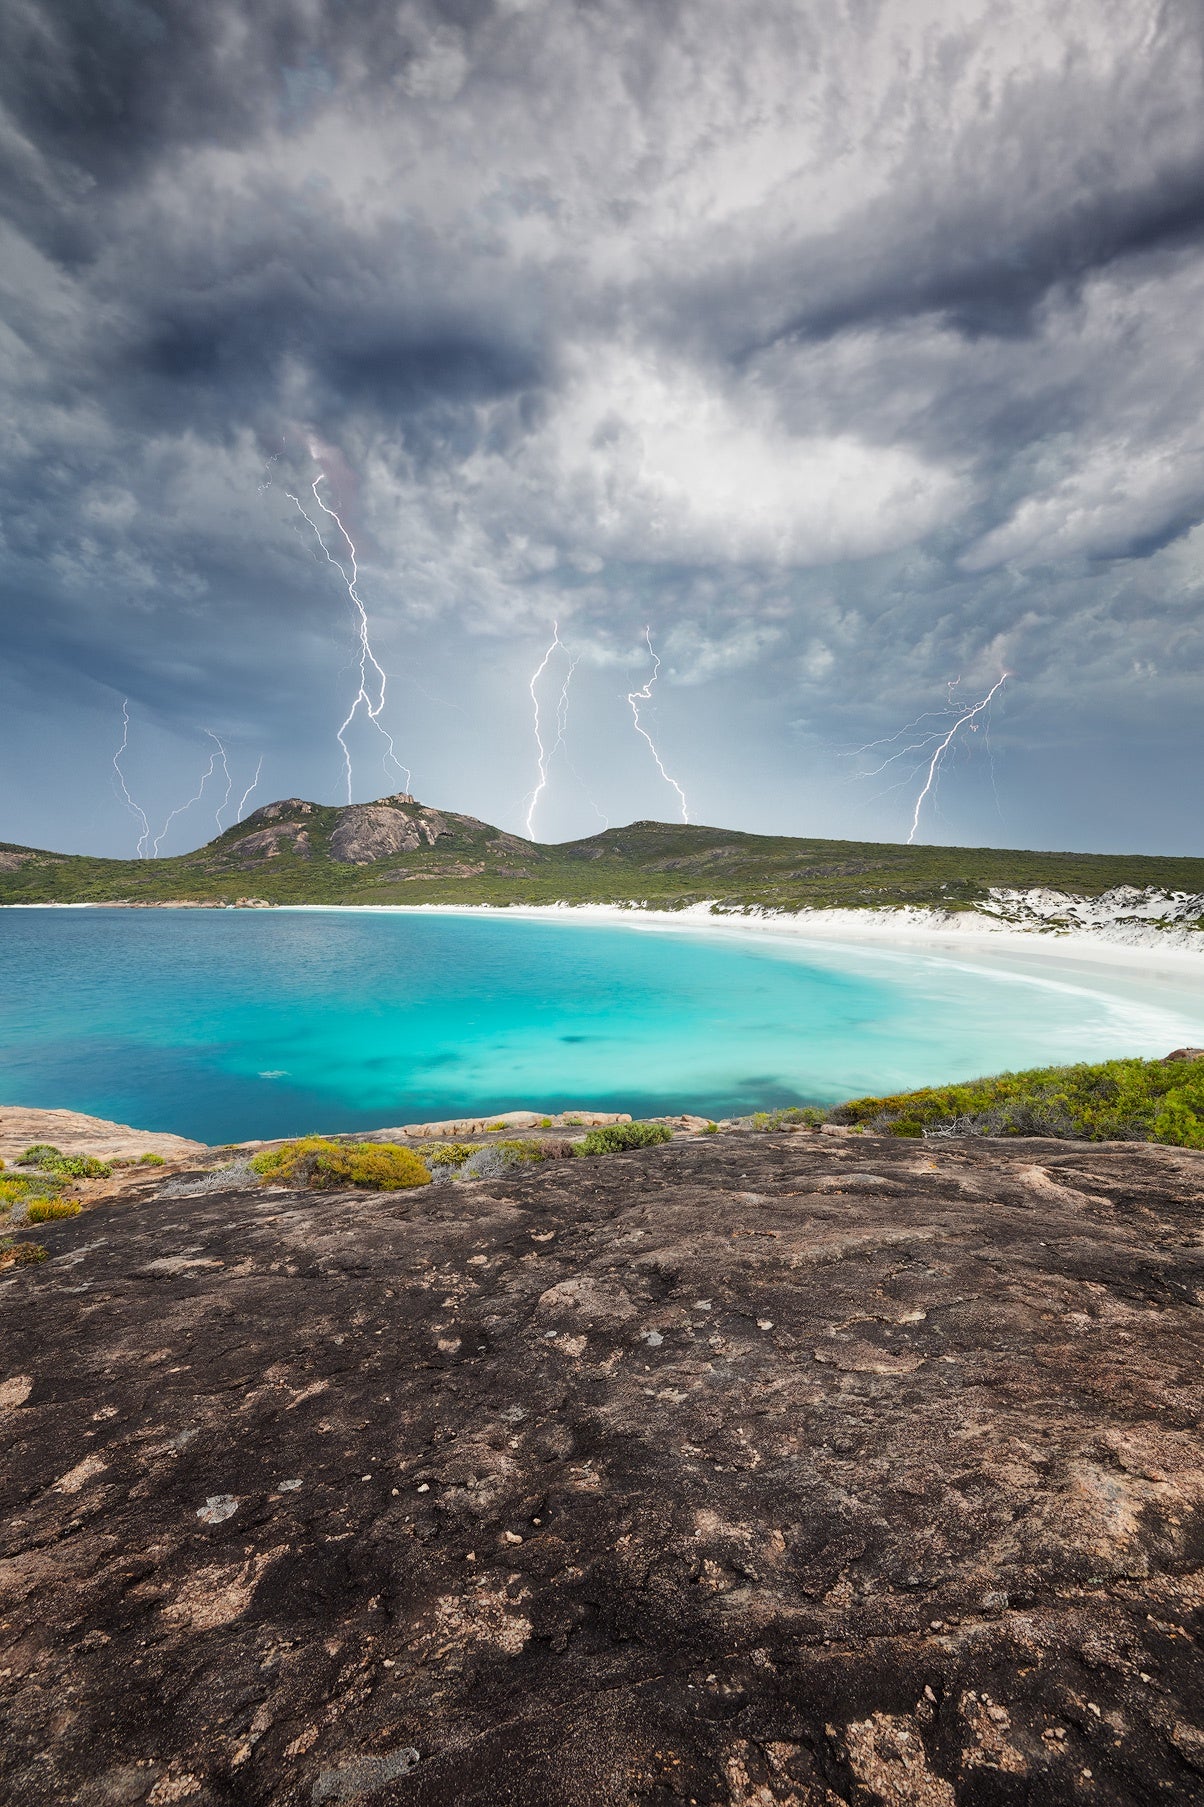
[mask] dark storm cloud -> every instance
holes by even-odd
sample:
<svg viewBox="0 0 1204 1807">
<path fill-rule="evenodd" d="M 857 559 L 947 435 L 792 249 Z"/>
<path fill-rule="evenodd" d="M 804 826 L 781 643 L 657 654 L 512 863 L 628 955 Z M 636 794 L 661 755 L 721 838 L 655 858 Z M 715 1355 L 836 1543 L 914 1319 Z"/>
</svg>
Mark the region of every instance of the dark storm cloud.
<svg viewBox="0 0 1204 1807">
<path fill-rule="evenodd" d="M 988 681 L 1004 660 L 1022 666 L 1033 711 L 1067 696 L 1103 720 L 1140 672 L 1136 714 L 1153 721 L 1198 677 L 1204 476 L 1202 16 L 1192 3 L 1024 0 L 1014 8 L 904 0 L 868 11 L 836 0 L 672 7 L 546 0 L 444 3 L 12 0 L 0 23 L 0 159 L 7 205 L 2 366 L 11 436 L 0 456 L 6 566 L 0 592 L 11 656 L 143 697 L 184 720 L 252 708 L 251 671 L 268 661 L 276 674 L 268 710 L 286 739 L 346 630 L 337 582 L 285 490 L 306 491 L 321 461 L 355 528 L 377 631 L 399 658 L 425 634 L 445 646 L 540 636 L 558 614 L 598 670 L 638 670 L 643 622 L 656 620 L 668 688 L 776 698 L 782 723 L 803 713 L 836 740 L 924 706 L 956 670 Z M 495 713 L 502 732 L 514 697 L 500 680 Z"/>
</svg>

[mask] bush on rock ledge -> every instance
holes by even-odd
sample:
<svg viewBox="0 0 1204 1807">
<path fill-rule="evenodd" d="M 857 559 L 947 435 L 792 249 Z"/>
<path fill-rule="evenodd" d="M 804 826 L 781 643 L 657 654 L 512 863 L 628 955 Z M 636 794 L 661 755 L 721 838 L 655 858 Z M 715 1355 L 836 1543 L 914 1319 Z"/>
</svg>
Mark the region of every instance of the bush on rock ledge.
<svg viewBox="0 0 1204 1807">
<path fill-rule="evenodd" d="M 389 1143 L 338 1143 L 326 1138 L 314 1136 L 291 1141 L 258 1153 L 250 1162 L 251 1169 L 265 1182 L 302 1183 L 326 1189 L 353 1187 L 385 1191 L 398 1190 L 428 1184 L 432 1176 L 425 1162 L 413 1150 Z"/>
</svg>

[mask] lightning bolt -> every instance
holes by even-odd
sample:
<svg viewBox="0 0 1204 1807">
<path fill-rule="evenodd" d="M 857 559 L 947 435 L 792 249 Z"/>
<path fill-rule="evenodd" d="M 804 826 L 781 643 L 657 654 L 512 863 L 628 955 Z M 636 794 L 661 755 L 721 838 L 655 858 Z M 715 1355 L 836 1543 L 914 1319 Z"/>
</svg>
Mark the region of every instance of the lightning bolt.
<svg viewBox="0 0 1204 1807">
<path fill-rule="evenodd" d="M 945 754 L 959 730 L 968 725 L 974 728 L 976 719 L 989 705 L 1010 674 L 1004 672 L 983 699 L 964 712 L 952 725 L 933 751 L 924 784 L 916 800 L 911 827 L 907 840 L 908 845 L 913 844 L 918 829 L 922 805 L 932 789 Z"/>
<path fill-rule="evenodd" d="M 343 754 L 348 804 L 353 800 L 353 777 L 351 756 L 345 736 L 361 706 L 386 742 L 384 761 L 387 774 L 389 760 L 404 779 L 403 789 L 408 792 L 411 785 L 411 772 L 397 757 L 393 738 L 379 719 L 386 702 L 387 678 L 371 647 L 367 612 L 358 594 L 358 566 L 355 546 L 338 513 L 323 501 L 318 487 L 325 479 L 325 472 L 319 472 L 311 487 L 316 506 L 335 523 L 347 547 L 350 563 L 350 575 L 342 562 L 331 553 L 318 525 L 292 491 L 285 492 L 312 529 L 327 559 L 340 573 L 356 612 L 359 648 L 359 685 L 350 709 L 336 734 Z"/>
<path fill-rule="evenodd" d="M 184 803 L 171 811 L 158 834 L 153 839 L 150 857 L 157 858 L 162 841 L 166 836 L 173 821 L 202 799 L 206 785 L 215 773 L 220 758 L 227 773 L 227 797 L 221 808 L 225 808 L 229 798 L 230 782 L 224 747 L 214 732 L 206 728 L 205 733 L 214 741 L 216 750 L 210 755 L 209 764 L 200 781 L 197 792 Z M 218 815 L 218 826 L 220 830 L 220 809 Z"/>
<path fill-rule="evenodd" d="M 646 741 L 661 777 L 675 790 L 680 801 L 683 822 L 688 824 L 689 820 L 686 796 L 680 785 L 665 769 L 653 740 L 640 721 L 639 704 L 651 700 L 652 690 L 659 674 L 660 661 L 653 648 L 650 636 L 650 627 L 645 628 L 645 639 L 654 664 L 653 672 L 642 689 L 628 694 L 627 699 L 632 711 L 636 732 Z"/>
<path fill-rule="evenodd" d="M 258 786 L 262 770 L 263 756 L 260 755 L 254 778 L 240 799 L 236 816 L 236 822 L 241 822 L 246 804 L 250 796 Z"/>
<path fill-rule="evenodd" d="M 144 811 L 134 800 L 129 792 L 125 776 L 120 762 L 128 746 L 129 716 L 128 699 L 123 699 L 122 710 L 123 728 L 121 742 L 113 757 L 112 763 L 117 776 L 125 804 L 142 825 L 135 856 L 144 858 L 151 835 L 150 825 Z"/>
<path fill-rule="evenodd" d="M 223 827 L 221 819 L 222 814 L 229 805 L 233 782 L 224 746 L 220 739 L 211 730 L 206 730 L 218 747 L 220 759 L 226 782 L 225 796 L 222 803 L 215 813 L 215 820 L 220 835 Z"/>
<path fill-rule="evenodd" d="M 557 647 L 564 647 L 558 636 L 558 622 L 553 623 L 553 638 L 542 659 L 529 680 L 529 692 L 532 700 L 534 729 L 537 752 L 537 782 L 529 797 L 526 818 L 526 833 L 529 840 L 534 839 L 534 819 L 539 799 L 546 787 L 550 754 L 543 741 L 539 700 L 537 686 Z M 565 708 L 568 679 L 561 693 Z M 562 743 L 564 733 L 559 731 L 556 746 Z M 561 717 L 559 705 L 557 719 L 559 724 Z"/>
<path fill-rule="evenodd" d="M 599 807 L 587 788 L 578 770 L 567 751 L 568 699 L 571 682 L 582 656 L 578 654 L 572 656 L 557 703 L 557 730 L 556 739 L 549 754 L 549 762 L 559 747 L 564 747 L 566 761 L 574 779 L 602 824 L 603 831 L 609 826 L 609 819 Z"/>
<path fill-rule="evenodd" d="M 558 699 L 556 719 L 557 727 L 556 739 L 549 755 L 549 759 L 554 755 L 557 749 L 565 745 L 567 730 L 569 690 L 573 676 L 580 661 L 580 655 L 572 655 Z"/>
</svg>

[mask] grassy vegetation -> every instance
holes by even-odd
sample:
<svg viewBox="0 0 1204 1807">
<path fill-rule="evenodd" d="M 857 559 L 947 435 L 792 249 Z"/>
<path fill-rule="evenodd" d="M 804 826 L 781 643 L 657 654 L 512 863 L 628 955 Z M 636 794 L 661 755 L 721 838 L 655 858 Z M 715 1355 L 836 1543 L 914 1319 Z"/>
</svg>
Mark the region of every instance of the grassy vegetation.
<svg viewBox="0 0 1204 1807">
<path fill-rule="evenodd" d="M 412 1150 L 395 1144 L 364 1142 L 337 1142 L 313 1135 L 262 1151 L 251 1159 L 250 1167 L 266 1183 L 301 1183 L 318 1188 L 356 1187 L 377 1190 L 396 1190 L 428 1184 L 432 1178 L 428 1165 Z"/>
<path fill-rule="evenodd" d="M 46 1144 L 35 1144 L 26 1149 L 16 1162 L 19 1167 L 32 1167 L 61 1178 L 108 1178 L 112 1172 L 112 1164 L 95 1157 L 84 1155 L 65 1155 L 56 1147 Z"/>
<path fill-rule="evenodd" d="M 51 1144 L 35 1144 L 25 1150 L 14 1165 L 24 1171 L 3 1171 L 4 1163 L 0 1160 L 0 1212 L 14 1228 L 21 1223 L 36 1224 L 74 1217 L 83 1210 L 80 1201 L 62 1196 L 70 1179 L 108 1177 L 113 1170 L 109 1164 L 88 1156 L 67 1156 Z M 48 1252 L 39 1245 L 15 1239 L 11 1236 L 0 1236 L 0 1269 L 45 1260 Z"/>
<path fill-rule="evenodd" d="M 0 1175 L 0 1211 L 8 1211 L 18 1206 L 28 1206 L 32 1201 L 57 1197 L 62 1189 L 62 1182 L 53 1178 L 29 1175 L 6 1174 Z"/>
<path fill-rule="evenodd" d="M 26 1241 L 14 1242 L 12 1238 L 0 1237 L 0 1270 L 13 1266 L 33 1265 L 48 1259 L 48 1251 L 44 1246 Z"/>
<path fill-rule="evenodd" d="M 817 1127 L 822 1123 L 829 1120 L 831 1113 L 822 1107 L 813 1106 L 783 1108 L 770 1112 L 755 1112 L 749 1120 L 751 1127 L 761 1131 L 770 1131 L 789 1126 Z"/>
<path fill-rule="evenodd" d="M 30 1223 L 38 1223 L 73 1217 L 80 1214 L 83 1206 L 76 1200 L 57 1198 L 42 1198 L 30 1202 L 25 1219 Z"/>
<path fill-rule="evenodd" d="M 961 1084 L 877 1098 L 862 1098 L 836 1107 L 827 1114 L 830 1121 L 905 1137 L 965 1134 L 1001 1136 L 1041 1136 L 1089 1140 L 1141 1140 L 1204 1149 L 1204 1058 L 1169 1063 L 1132 1059 L 1006 1073 Z"/>
<path fill-rule="evenodd" d="M 672 1130 L 665 1124 L 631 1122 L 604 1126 L 591 1130 L 574 1147 L 575 1155 L 588 1157 L 655 1145 L 672 1139 Z"/>
<path fill-rule="evenodd" d="M 160 861 L 95 859 L 0 844 L 0 903 L 90 902 L 234 904 L 240 897 L 287 903 L 418 904 L 641 903 L 670 910 L 709 900 L 728 908 L 868 907 L 902 903 L 971 909 L 993 887 L 1044 886 L 1091 897 L 1122 883 L 1196 894 L 1204 891 L 1204 860 L 1172 857 L 1046 853 L 763 836 L 705 827 L 643 821 L 557 846 L 530 843 L 469 817 L 408 806 L 400 813 L 429 827 L 434 841 L 357 866 L 331 858 L 331 840 L 345 811 L 300 803 L 294 809 L 274 804 L 268 827 L 280 831 L 271 854 L 263 846 L 265 812 L 259 812 L 193 853 Z"/>
</svg>

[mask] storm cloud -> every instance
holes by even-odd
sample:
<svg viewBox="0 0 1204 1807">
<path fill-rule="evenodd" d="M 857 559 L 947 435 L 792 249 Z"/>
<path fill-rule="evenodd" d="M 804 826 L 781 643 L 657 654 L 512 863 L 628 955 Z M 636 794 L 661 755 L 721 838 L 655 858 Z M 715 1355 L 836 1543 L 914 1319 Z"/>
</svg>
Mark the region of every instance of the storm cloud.
<svg viewBox="0 0 1204 1807">
<path fill-rule="evenodd" d="M 537 0 L 388 5 L 365 1 L 11 0 L 0 25 L 2 487 L 0 836 L 110 851 L 133 849 L 110 761 L 129 698 L 131 783 L 160 817 L 190 794 L 220 732 L 242 779 L 263 755 L 265 794 L 342 794 L 336 729 L 354 693 L 354 626 L 345 591 L 297 509 L 318 474 L 357 542 L 361 593 L 390 686 L 386 718 L 421 796 L 519 827 L 534 774 L 530 680 L 557 623 L 578 670 L 538 829 L 549 838 L 675 807 L 632 729 L 626 694 L 649 676 L 646 625 L 664 663 L 649 715 L 700 819 L 768 829 L 898 838 L 911 821 L 905 768 L 884 788 L 852 750 L 1011 672 L 990 725 L 950 764 L 925 830 L 934 839 L 1196 851 L 1204 576 L 1204 16 L 1191 0 L 996 0 L 646 5 Z M 357 797 L 389 790 L 378 737 L 360 720 L 353 731 Z M 222 797 L 213 791 L 172 829 L 173 848 L 202 840 Z M 549 669 L 551 709 L 568 662 Z"/>
</svg>

